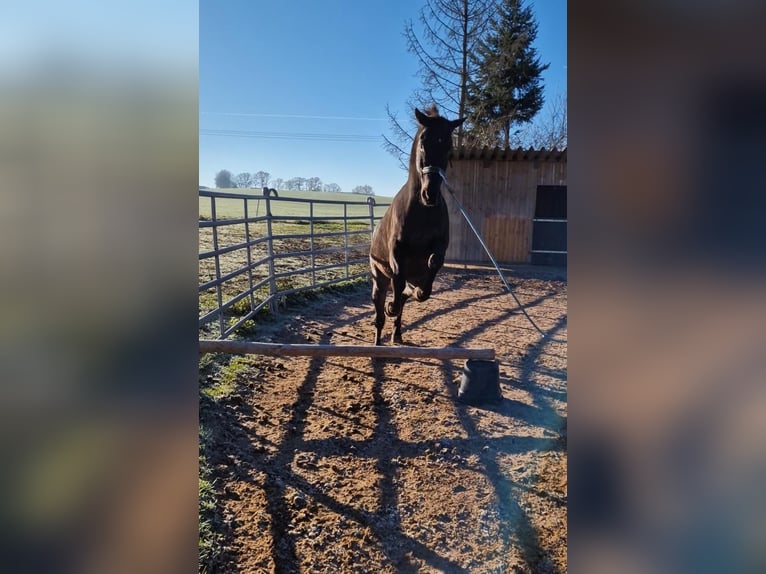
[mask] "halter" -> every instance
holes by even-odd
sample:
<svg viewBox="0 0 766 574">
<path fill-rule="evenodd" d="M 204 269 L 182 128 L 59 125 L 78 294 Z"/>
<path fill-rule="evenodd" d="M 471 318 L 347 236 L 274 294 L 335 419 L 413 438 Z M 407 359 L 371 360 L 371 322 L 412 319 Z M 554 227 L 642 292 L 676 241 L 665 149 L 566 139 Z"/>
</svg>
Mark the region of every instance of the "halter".
<svg viewBox="0 0 766 574">
<path fill-rule="evenodd" d="M 444 174 L 442 169 L 437 166 L 425 166 L 420 170 L 422 175 L 423 174 L 429 174 L 434 173 L 439 175 L 443 178 L 444 178 Z"/>
<path fill-rule="evenodd" d="M 421 176 L 424 175 L 434 174 L 440 176 L 441 180 L 446 181 L 445 175 L 444 171 L 440 167 L 432 165 L 422 167 L 420 170 Z M 438 205 L 441 200 L 438 196 L 433 203 L 426 203 L 426 205 Z"/>
</svg>

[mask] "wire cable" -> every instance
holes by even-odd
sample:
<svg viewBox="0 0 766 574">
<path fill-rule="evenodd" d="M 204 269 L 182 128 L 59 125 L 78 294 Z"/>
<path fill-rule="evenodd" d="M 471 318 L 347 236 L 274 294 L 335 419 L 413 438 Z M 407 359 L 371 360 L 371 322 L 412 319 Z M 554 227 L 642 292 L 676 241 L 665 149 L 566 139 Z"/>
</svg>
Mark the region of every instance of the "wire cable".
<svg viewBox="0 0 766 574">
<path fill-rule="evenodd" d="M 506 280 L 500 268 L 491 252 L 465 210 L 463 206 L 456 196 L 451 186 L 448 182 L 445 174 L 443 170 L 438 171 L 446 187 L 469 226 L 476 236 L 496 269 L 506 289 L 515 300 L 521 311 L 533 327 L 545 338 L 553 342 L 566 344 L 567 340 L 558 339 L 551 336 L 540 328 L 529 315 L 511 287 Z"/>
</svg>

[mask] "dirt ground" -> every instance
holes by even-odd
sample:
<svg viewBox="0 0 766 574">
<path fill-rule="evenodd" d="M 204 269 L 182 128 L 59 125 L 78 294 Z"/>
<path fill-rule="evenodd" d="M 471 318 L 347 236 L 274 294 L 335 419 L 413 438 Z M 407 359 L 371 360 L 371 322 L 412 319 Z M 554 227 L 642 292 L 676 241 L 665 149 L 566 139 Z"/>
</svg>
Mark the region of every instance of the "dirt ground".
<svg viewBox="0 0 766 574">
<path fill-rule="evenodd" d="M 566 444 L 567 402 L 566 344 L 544 340 L 526 319 L 493 271 L 455 267 L 441 270 L 431 300 L 406 303 L 402 333 L 406 343 L 427 346 L 494 347 L 498 356 L 503 401 L 497 405 L 469 407 L 456 400 L 464 361 L 414 360 L 374 360 L 367 358 L 274 358 L 251 356 L 237 376 L 237 390 L 218 410 L 200 410 L 212 435 L 209 457 L 220 498 L 225 547 L 217 572 L 398 572 L 557 573 L 566 571 L 567 529 L 567 467 Z M 373 311 L 367 287 L 289 307 L 274 324 L 257 333 L 252 339 L 299 343 L 370 344 L 373 336 Z M 527 271 L 505 275 L 530 314 L 547 334 L 567 339 L 567 286 L 565 276 Z M 383 333 L 387 340 L 391 331 L 390 318 Z"/>
</svg>

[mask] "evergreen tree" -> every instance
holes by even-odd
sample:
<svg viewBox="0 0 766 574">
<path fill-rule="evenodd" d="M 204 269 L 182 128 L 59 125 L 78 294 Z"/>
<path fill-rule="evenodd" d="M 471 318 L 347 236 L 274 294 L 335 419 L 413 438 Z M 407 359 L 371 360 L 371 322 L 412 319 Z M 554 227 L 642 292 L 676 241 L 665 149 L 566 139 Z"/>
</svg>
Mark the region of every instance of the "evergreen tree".
<svg viewBox="0 0 766 574">
<path fill-rule="evenodd" d="M 544 101 L 541 74 L 550 64 L 542 64 L 533 43 L 536 39 L 538 26 L 531 7 L 525 6 L 523 0 L 500 0 L 496 17 L 491 19 L 489 32 L 479 43 L 475 56 L 477 72 L 468 94 L 466 131 L 470 134 L 468 139 L 471 144 L 511 147 L 511 126 L 530 122 L 542 107 Z"/>
<path fill-rule="evenodd" d="M 216 173 L 215 178 L 215 184 L 217 188 L 232 188 L 236 187 L 232 179 L 232 175 L 230 171 L 223 169 Z"/>
<path fill-rule="evenodd" d="M 410 20 L 406 23 L 404 33 L 408 51 L 415 56 L 418 62 L 421 85 L 407 102 L 407 114 L 408 122 L 402 123 L 386 105 L 392 136 L 384 136 L 384 147 L 399 160 L 401 168 L 408 169 L 409 149 L 413 136 L 418 127 L 411 110 L 416 107 L 423 109 L 433 104 L 437 105 L 443 116 L 452 119 L 464 117 L 466 108 L 468 89 L 475 67 L 470 55 L 477 49 L 478 43 L 487 31 L 488 22 L 498 0 L 424 0 L 417 24 Z M 458 146 L 462 143 L 463 125 L 456 129 L 456 138 Z"/>
</svg>

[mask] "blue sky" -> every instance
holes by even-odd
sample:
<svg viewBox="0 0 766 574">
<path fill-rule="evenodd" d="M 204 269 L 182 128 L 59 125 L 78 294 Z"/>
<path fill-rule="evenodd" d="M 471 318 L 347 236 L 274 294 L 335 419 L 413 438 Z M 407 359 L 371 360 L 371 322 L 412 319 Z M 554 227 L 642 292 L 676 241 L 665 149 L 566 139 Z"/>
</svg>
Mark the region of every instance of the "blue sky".
<svg viewBox="0 0 766 574">
<path fill-rule="evenodd" d="M 199 0 L 200 184 L 212 186 L 216 171 L 227 168 L 231 173 L 266 171 L 274 178 L 319 177 L 325 183 L 337 183 L 345 192 L 357 185 L 370 184 L 378 196 L 393 196 L 407 178 L 395 159 L 383 149 L 381 135 L 389 133 L 385 110 L 386 103 L 402 117 L 413 113 L 404 104 L 419 84 L 415 57 L 407 52 L 402 33 L 406 19 L 416 20 L 421 2 L 413 0 Z M 551 63 L 544 75 L 547 99 L 566 90 L 566 0 L 539 0 L 534 4 L 539 26 L 536 46 L 543 62 Z M 208 135 L 210 131 L 247 133 L 247 137 Z"/>
<path fill-rule="evenodd" d="M 83 70 L 93 72 L 95 65 L 114 72 L 115 76 L 124 75 L 128 68 L 132 74 L 146 74 L 161 70 L 163 79 L 167 79 L 167 70 L 181 70 L 181 75 L 193 74 L 197 64 L 197 46 L 195 40 L 198 12 L 197 3 L 189 0 L 132 0 L 120 2 L 108 2 L 89 0 L 32 0 L 25 2 L 3 2 L 0 23 L 0 76 L 28 77 L 29 73 L 50 62 L 66 62 L 79 64 Z M 136 30 L 141 32 L 138 40 Z"/>
</svg>

